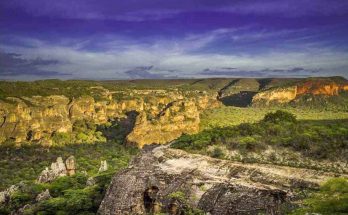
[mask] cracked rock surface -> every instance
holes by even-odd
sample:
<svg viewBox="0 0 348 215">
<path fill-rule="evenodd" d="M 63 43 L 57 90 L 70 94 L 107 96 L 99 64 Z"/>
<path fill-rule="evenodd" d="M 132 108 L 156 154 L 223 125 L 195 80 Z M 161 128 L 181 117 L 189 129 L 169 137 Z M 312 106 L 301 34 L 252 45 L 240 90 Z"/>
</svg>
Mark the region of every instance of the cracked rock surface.
<svg viewBox="0 0 348 215">
<path fill-rule="evenodd" d="M 139 156 L 135 157 L 128 168 L 123 170 L 115 175 L 100 206 L 98 213 L 107 215 L 128 214 L 142 214 L 155 213 L 182 214 L 180 203 L 174 201 L 171 194 L 179 192 L 184 194 L 186 203 L 189 207 L 196 208 L 213 215 L 242 214 L 257 214 L 261 213 L 272 214 L 281 214 L 280 207 L 284 204 L 289 204 L 297 195 L 293 190 L 299 188 L 315 188 L 323 181 L 335 175 L 328 173 L 324 173 L 312 170 L 271 165 L 259 164 L 245 164 L 231 161 L 215 159 L 200 155 L 190 154 L 178 149 L 172 149 L 167 146 L 146 147 Z"/>
</svg>

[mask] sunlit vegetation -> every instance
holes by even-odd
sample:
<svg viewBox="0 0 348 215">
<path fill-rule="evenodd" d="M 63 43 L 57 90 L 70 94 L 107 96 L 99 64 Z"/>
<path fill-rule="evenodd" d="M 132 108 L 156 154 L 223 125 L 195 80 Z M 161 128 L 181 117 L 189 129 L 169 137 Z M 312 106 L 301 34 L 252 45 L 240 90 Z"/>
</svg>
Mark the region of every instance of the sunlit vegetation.
<svg viewBox="0 0 348 215">
<path fill-rule="evenodd" d="M 303 201 L 303 205 L 292 213 L 294 215 L 311 214 L 334 215 L 332 214 L 339 215 L 343 215 L 348 213 L 348 178 L 333 178 L 325 183 L 321 186 L 319 191 L 311 193 L 309 197 Z"/>
<path fill-rule="evenodd" d="M 297 120 L 295 116 L 291 113 L 282 111 L 277 111 L 266 114 L 263 119 L 258 122 L 250 123 L 242 123 L 238 125 L 218 128 L 206 129 L 197 134 L 191 135 L 185 135 L 179 138 L 172 146 L 172 147 L 186 150 L 190 152 L 205 154 L 215 157 L 225 157 L 219 148 L 225 148 L 229 151 L 235 150 L 240 152 L 240 154 L 248 155 L 250 153 L 256 153 L 260 154 L 270 147 L 284 149 L 288 150 L 290 155 L 291 151 L 300 153 L 304 156 L 312 159 L 347 160 L 348 140 L 348 120 Z M 252 162 L 257 161 L 250 161 L 241 159 L 241 161 Z M 211 147 L 215 148 L 211 151 Z"/>
<path fill-rule="evenodd" d="M 262 108 L 256 108 L 252 107 L 246 108 L 242 108 L 227 106 L 222 106 L 219 108 L 204 111 L 201 115 L 201 122 L 200 126 L 201 130 L 218 127 L 234 126 L 243 123 L 254 123 L 262 120 L 265 115 L 269 112 L 278 110 L 279 109 L 274 107 Z M 336 111 L 309 109 L 304 109 L 287 107 L 287 108 L 280 109 L 289 112 L 295 115 L 298 120 L 335 120 L 348 119 L 348 112 L 344 111 Z"/>
</svg>

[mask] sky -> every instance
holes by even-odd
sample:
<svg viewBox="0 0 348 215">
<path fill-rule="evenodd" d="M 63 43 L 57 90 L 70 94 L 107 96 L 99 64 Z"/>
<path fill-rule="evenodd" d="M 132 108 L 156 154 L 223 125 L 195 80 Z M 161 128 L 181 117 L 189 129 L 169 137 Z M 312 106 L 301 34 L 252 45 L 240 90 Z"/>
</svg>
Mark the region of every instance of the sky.
<svg viewBox="0 0 348 215">
<path fill-rule="evenodd" d="M 67 79 L 153 79 L 231 77 L 297 77 L 320 76 L 343 76 L 348 78 L 348 0 L 342 0 L 127 0 L 0 0 L 0 79 L 8 80 Z"/>
</svg>

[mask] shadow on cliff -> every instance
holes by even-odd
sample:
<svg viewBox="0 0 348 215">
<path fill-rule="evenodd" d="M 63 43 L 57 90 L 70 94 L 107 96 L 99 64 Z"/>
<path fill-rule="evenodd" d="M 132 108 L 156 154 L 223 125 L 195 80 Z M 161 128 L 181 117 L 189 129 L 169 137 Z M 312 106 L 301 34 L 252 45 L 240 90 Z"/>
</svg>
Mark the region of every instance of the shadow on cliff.
<svg viewBox="0 0 348 215">
<path fill-rule="evenodd" d="M 136 117 L 140 114 L 136 111 L 130 111 L 126 113 L 126 117 L 124 118 L 116 118 L 115 120 L 109 121 L 109 125 L 110 123 L 112 124 L 107 126 L 103 125 L 99 125 L 97 130 L 102 132 L 103 134 L 107 139 L 107 141 L 118 140 L 119 140 L 123 143 L 126 137 L 133 129 L 135 125 Z"/>
<path fill-rule="evenodd" d="M 220 98 L 219 99 L 224 105 L 228 106 L 243 107 L 247 107 L 251 105 L 253 96 L 258 92 L 244 91 L 242 91 L 242 92 L 228 96 Z"/>
</svg>

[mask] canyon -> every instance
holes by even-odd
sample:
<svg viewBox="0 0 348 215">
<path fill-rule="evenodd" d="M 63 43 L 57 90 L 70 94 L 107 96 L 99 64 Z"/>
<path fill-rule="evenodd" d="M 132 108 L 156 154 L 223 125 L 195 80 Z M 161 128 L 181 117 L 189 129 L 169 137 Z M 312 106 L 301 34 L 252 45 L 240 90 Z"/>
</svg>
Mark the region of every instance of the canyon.
<svg viewBox="0 0 348 215">
<path fill-rule="evenodd" d="M 202 80 L 190 83 L 192 86 L 203 84 L 188 90 L 183 90 L 179 88 L 183 83 L 157 89 L 132 89 L 110 90 L 102 86 L 90 86 L 84 89 L 89 95 L 74 96 L 54 94 L 50 95 L 16 96 L 7 96 L 0 100 L 0 144 L 10 139 L 19 144 L 23 142 L 36 142 L 45 146 L 53 146 L 52 135 L 59 133 L 72 133 L 75 122 L 82 121 L 88 121 L 97 125 L 102 125 L 106 123 L 124 119 L 134 122 L 126 139 L 127 143 L 135 145 L 141 148 L 145 145 L 156 143 L 161 144 L 174 140 L 184 133 L 191 134 L 199 132 L 200 114 L 205 110 L 219 107 L 222 103 L 226 105 L 247 106 L 271 105 L 292 103 L 307 95 L 337 97 L 348 90 L 347 80 L 341 79 L 320 78 L 315 80 L 305 79 L 297 80 L 289 85 L 283 79 L 270 81 L 284 83 L 276 86 L 261 86 L 262 80 L 252 79 L 228 79 Z M 202 84 L 203 80 L 207 83 Z M 134 114 L 129 115 L 132 111 Z M 126 117 L 136 118 L 131 119 Z"/>
</svg>

